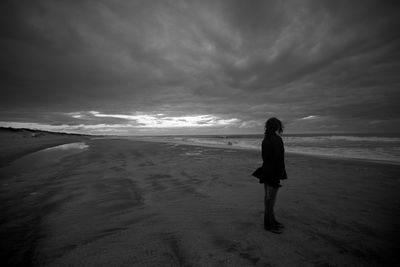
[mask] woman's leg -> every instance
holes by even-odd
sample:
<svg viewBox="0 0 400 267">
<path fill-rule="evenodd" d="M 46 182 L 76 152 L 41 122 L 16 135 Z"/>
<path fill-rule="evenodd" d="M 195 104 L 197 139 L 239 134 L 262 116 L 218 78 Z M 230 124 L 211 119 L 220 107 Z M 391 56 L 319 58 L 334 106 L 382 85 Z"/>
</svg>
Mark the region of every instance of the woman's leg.
<svg viewBox="0 0 400 267">
<path fill-rule="evenodd" d="M 265 205 L 264 224 L 264 228 L 269 229 L 276 227 L 275 223 L 276 219 L 275 218 L 274 211 L 274 207 L 276 200 L 278 189 L 273 187 L 266 184 L 264 184 L 265 192 L 265 199 L 264 203 Z"/>
</svg>

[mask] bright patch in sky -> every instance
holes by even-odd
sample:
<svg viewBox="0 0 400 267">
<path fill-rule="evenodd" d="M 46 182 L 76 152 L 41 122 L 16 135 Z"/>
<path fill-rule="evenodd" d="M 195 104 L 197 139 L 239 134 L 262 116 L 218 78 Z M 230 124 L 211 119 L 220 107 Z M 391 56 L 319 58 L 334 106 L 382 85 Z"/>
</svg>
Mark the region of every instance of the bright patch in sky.
<svg viewBox="0 0 400 267">
<path fill-rule="evenodd" d="M 319 116 L 312 115 L 305 117 L 301 118 L 301 120 L 310 120 L 319 118 Z"/>
<path fill-rule="evenodd" d="M 236 118 L 224 119 L 211 115 L 204 115 L 182 116 L 177 116 L 173 117 L 162 114 L 151 115 L 145 114 L 130 115 L 118 114 L 107 114 L 101 113 L 97 111 L 90 111 L 89 113 L 95 117 L 114 118 L 125 119 L 133 124 L 139 127 L 152 128 L 163 128 L 186 127 L 205 127 L 222 126 L 235 125 L 240 121 Z M 71 116 L 77 116 L 75 114 Z"/>
<path fill-rule="evenodd" d="M 171 116 L 160 113 L 156 114 L 150 114 L 138 113 L 133 115 L 119 114 L 107 114 L 96 111 L 91 111 L 87 112 L 73 112 L 64 114 L 78 120 L 79 118 L 80 122 L 72 125 L 68 124 L 55 125 L 40 123 L 18 122 L 12 122 L 0 121 L 1 127 L 27 128 L 40 130 L 79 133 L 92 134 L 107 134 L 128 135 L 134 133 L 146 134 L 154 133 L 154 129 L 157 129 L 158 133 L 165 133 L 165 129 L 203 129 L 219 127 L 221 128 L 238 126 L 239 128 L 243 123 L 240 119 L 234 118 L 225 119 L 214 115 Z M 126 120 L 118 123 L 105 123 L 87 124 L 88 121 L 93 121 L 94 118 L 111 118 Z"/>
</svg>

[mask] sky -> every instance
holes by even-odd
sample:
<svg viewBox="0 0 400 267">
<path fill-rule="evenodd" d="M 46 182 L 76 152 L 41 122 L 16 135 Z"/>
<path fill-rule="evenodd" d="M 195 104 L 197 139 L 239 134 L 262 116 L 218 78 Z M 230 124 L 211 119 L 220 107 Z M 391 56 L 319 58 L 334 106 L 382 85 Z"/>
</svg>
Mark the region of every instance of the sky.
<svg viewBox="0 0 400 267">
<path fill-rule="evenodd" d="M 0 126 L 95 134 L 138 135 L 183 134 L 263 134 L 266 119 L 276 117 L 282 120 L 287 133 L 319 132 L 400 132 L 400 5 L 398 1 L 380 0 L 339 1 L 324 0 L 304 1 L 230 0 L 197 0 L 147 0 L 139 1 L 100 0 L 62 1 L 58 0 L 6 1 L 0 2 Z"/>
</svg>

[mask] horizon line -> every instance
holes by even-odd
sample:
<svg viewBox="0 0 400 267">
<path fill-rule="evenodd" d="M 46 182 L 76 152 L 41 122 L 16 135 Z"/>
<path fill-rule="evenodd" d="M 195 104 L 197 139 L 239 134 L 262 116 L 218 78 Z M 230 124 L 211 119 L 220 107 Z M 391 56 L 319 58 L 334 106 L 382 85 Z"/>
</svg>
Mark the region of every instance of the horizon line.
<svg viewBox="0 0 400 267">
<path fill-rule="evenodd" d="M 187 134 L 181 133 L 183 134 L 132 134 L 128 135 L 110 134 L 93 134 L 74 132 L 61 132 L 45 130 L 38 129 L 32 128 L 20 128 L 8 127 L 0 126 L 0 129 L 21 130 L 35 131 L 51 133 L 60 134 L 71 134 L 93 136 L 107 136 L 130 137 L 136 137 L 169 136 L 229 136 L 252 135 L 262 135 L 265 133 L 212 133 L 192 134 L 194 133 Z M 284 132 L 282 136 L 289 135 L 295 135 L 318 134 L 324 134 L 328 135 L 337 134 L 400 134 L 400 132 L 390 132 L 372 131 L 368 132 L 364 131 L 351 131 L 347 132 L 343 131 L 329 132 L 313 131 L 308 132 Z"/>
</svg>

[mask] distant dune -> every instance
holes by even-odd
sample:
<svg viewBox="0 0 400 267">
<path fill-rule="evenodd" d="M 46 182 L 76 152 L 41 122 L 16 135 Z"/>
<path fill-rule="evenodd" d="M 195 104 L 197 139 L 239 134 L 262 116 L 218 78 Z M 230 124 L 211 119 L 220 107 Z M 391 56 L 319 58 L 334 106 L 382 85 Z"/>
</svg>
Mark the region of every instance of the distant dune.
<svg viewBox="0 0 400 267">
<path fill-rule="evenodd" d="M 64 135 L 83 136 L 88 136 L 84 134 L 57 132 L 47 131 L 35 129 L 22 128 L 4 127 L 0 127 L 0 133 L 10 133 L 21 134 L 25 136 L 29 135 L 32 137 L 37 137 L 47 135 Z"/>
</svg>

